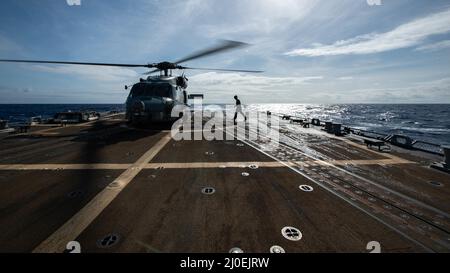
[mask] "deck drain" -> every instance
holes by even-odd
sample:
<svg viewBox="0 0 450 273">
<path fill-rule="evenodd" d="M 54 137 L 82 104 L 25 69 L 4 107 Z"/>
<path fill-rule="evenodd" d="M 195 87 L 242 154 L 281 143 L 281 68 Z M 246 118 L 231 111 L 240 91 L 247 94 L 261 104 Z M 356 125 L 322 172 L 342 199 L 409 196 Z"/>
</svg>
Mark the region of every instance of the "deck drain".
<svg viewBox="0 0 450 273">
<path fill-rule="evenodd" d="M 243 143 L 237 143 L 236 146 L 241 147 L 245 146 L 244 145 Z"/>
<path fill-rule="evenodd" d="M 72 199 L 75 198 L 79 197 L 83 195 L 83 191 L 79 190 L 74 190 L 76 191 L 73 191 L 67 194 L 67 197 Z"/>
<path fill-rule="evenodd" d="M 243 177 L 247 177 L 251 175 L 250 174 L 246 172 L 244 172 L 241 174 Z"/>
<path fill-rule="evenodd" d="M 362 191 L 355 191 L 355 193 L 361 195 L 362 193 Z"/>
<path fill-rule="evenodd" d="M 205 154 L 210 156 L 214 155 L 214 152 L 210 151 L 206 152 L 205 153 Z"/>
<path fill-rule="evenodd" d="M 252 164 L 248 166 L 250 169 L 258 169 L 259 167 L 259 166 L 255 164 Z"/>
<path fill-rule="evenodd" d="M 215 189 L 212 187 L 205 187 L 202 189 L 202 193 L 207 195 L 211 195 L 215 193 Z"/>
<path fill-rule="evenodd" d="M 245 252 L 241 249 L 237 247 L 233 247 L 235 248 L 230 249 L 229 253 L 243 253 Z"/>
<path fill-rule="evenodd" d="M 312 192 L 314 190 L 312 186 L 306 185 L 300 185 L 299 187 L 302 191 L 307 192 Z"/>
<path fill-rule="evenodd" d="M 374 202 L 377 200 L 374 198 L 368 198 L 369 201 Z"/>
<path fill-rule="evenodd" d="M 441 187 L 443 186 L 442 183 L 435 181 L 429 181 L 428 183 L 434 186 Z"/>
<path fill-rule="evenodd" d="M 299 229 L 296 229 L 298 228 L 287 226 L 289 227 L 284 227 L 281 231 L 282 235 L 287 239 L 293 241 L 297 241 L 301 240 L 302 236 L 302 234 Z"/>
<path fill-rule="evenodd" d="M 285 253 L 285 251 L 281 246 L 275 245 L 270 248 L 270 253 Z"/>
<path fill-rule="evenodd" d="M 120 238 L 121 237 L 117 234 L 113 233 L 111 234 L 109 234 L 97 241 L 97 246 L 101 248 L 109 248 L 115 245 L 119 242 Z"/>
</svg>

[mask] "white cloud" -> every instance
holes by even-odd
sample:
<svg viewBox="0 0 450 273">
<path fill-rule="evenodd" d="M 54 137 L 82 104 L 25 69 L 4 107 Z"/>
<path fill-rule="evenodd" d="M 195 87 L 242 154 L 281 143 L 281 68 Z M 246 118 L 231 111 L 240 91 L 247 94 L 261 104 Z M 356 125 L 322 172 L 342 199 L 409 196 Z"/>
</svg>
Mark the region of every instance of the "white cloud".
<svg viewBox="0 0 450 273">
<path fill-rule="evenodd" d="M 224 73 L 208 72 L 189 77 L 189 91 L 194 93 L 205 92 L 205 100 L 208 102 L 222 102 L 226 101 L 236 94 L 243 97 L 248 102 L 264 102 L 281 99 L 286 101 L 286 97 L 283 98 L 283 94 L 286 94 L 296 89 L 300 89 L 305 86 L 309 86 L 314 82 L 320 81 L 324 78 L 321 76 L 297 77 L 279 77 L 259 76 L 247 74 L 233 73 Z"/>
<path fill-rule="evenodd" d="M 447 48 L 450 48 L 450 40 L 446 40 L 442 41 L 435 43 L 424 45 L 417 48 L 416 49 L 416 50 L 421 51 L 435 51 Z"/>
<path fill-rule="evenodd" d="M 353 80 L 353 77 L 349 76 L 343 76 L 345 77 L 340 77 L 337 79 L 345 81 L 348 80 Z"/>
<path fill-rule="evenodd" d="M 78 65 L 55 65 L 51 66 L 45 65 L 34 65 L 30 66 L 32 70 L 51 73 L 79 76 L 85 78 L 97 81 L 108 82 L 118 82 L 130 80 L 135 80 L 140 76 L 137 72 L 131 69 L 126 68 L 112 67 L 86 66 Z"/>
<path fill-rule="evenodd" d="M 431 81 L 413 83 L 407 86 L 395 88 L 371 88 L 350 90 L 347 92 L 337 92 L 333 102 L 342 103 L 422 103 L 450 103 L 450 93 L 447 91 L 450 90 L 450 78 L 442 78 L 442 79 Z M 328 95 L 333 93 L 328 91 Z M 319 96 L 322 92 L 318 92 Z"/>
<path fill-rule="evenodd" d="M 234 73 L 225 73 L 210 72 L 206 73 L 198 74 L 189 78 L 190 82 L 197 84 L 201 84 L 207 86 L 213 86 L 227 88 L 233 87 L 248 88 L 262 88 L 266 89 L 308 84 L 313 81 L 321 80 L 324 78 L 321 76 L 297 77 L 279 77 L 257 76 L 248 74 Z"/>
<path fill-rule="evenodd" d="M 410 22 L 399 26 L 391 31 L 379 34 L 377 33 L 372 33 L 358 36 L 350 39 L 338 41 L 330 45 L 317 45 L 311 48 L 301 48 L 290 51 L 284 54 L 291 56 L 307 56 L 309 57 L 354 54 L 370 54 L 382 52 L 414 46 L 421 43 L 430 36 L 450 32 L 450 9 L 442 12 L 436 13 Z"/>
<path fill-rule="evenodd" d="M 398 87 L 373 87 L 361 88 L 336 85 L 335 78 L 326 78 L 321 76 L 301 77 L 271 77 L 232 73 L 228 74 L 211 72 L 200 74 L 189 78 L 189 90 L 193 93 L 205 93 L 205 103 L 232 103 L 232 96 L 238 94 L 246 104 L 257 103 L 370 103 L 450 103 L 450 78 L 445 78 L 438 80 L 423 82 L 412 83 Z"/>
<path fill-rule="evenodd" d="M 0 52 L 6 52 L 19 51 L 23 50 L 22 47 L 10 39 L 4 36 L 0 35 Z"/>
<path fill-rule="evenodd" d="M 253 36 L 261 34 L 265 35 L 285 29 L 290 25 L 306 17 L 313 8 L 320 2 L 316 0 L 256 0 L 254 1 L 227 1 L 222 10 L 222 23 L 215 22 L 211 24 L 212 22 L 201 27 L 202 31 L 205 30 L 210 36 L 219 37 L 234 35 L 249 35 Z M 206 1 L 203 5 L 207 5 L 212 1 Z"/>
</svg>

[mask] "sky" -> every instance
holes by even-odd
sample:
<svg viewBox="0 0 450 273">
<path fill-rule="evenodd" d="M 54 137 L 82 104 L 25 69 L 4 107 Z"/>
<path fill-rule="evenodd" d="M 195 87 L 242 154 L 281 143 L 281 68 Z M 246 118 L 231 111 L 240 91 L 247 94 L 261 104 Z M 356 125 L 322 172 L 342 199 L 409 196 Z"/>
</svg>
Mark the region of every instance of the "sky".
<svg viewBox="0 0 450 273">
<path fill-rule="evenodd" d="M 185 63 L 188 66 L 264 70 L 262 74 L 224 73 L 201 71 L 186 71 L 189 81 L 189 93 L 204 93 L 206 103 L 231 103 L 235 94 L 245 103 L 450 103 L 450 0 L 226 0 L 8 0 L 2 0 L 0 12 L 0 59 L 22 59 L 146 64 L 162 61 L 173 61 L 200 49 L 212 46 L 224 39 L 250 43 L 249 47 Z M 123 86 L 136 83 L 147 69 L 0 63 L 0 103 L 123 103 L 129 93 Z"/>
</svg>

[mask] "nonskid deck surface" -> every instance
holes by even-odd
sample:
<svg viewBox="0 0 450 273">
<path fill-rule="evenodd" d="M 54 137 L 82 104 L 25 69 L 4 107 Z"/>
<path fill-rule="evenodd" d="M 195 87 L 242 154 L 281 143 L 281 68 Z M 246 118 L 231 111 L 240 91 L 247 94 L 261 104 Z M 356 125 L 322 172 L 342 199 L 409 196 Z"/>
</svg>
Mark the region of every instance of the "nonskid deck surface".
<svg viewBox="0 0 450 273">
<path fill-rule="evenodd" d="M 429 168 L 395 153 L 380 153 L 348 139 L 331 137 L 314 128 L 304 129 L 285 123 L 281 124 L 280 144 L 276 146 L 262 136 L 257 140 L 174 141 L 170 135 L 170 128 L 130 128 L 124 121 L 119 118 L 94 122 L 86 125 L 47 129 L 0 140 L 0 252 L 64 252 L 68 241 L 78 241 L 83 252 L 227 252 L 236 246 L 247 252 L 269 252 L 270 246 L 279 245 L 287 252 L 369 252 L 366 245 L 373 240 L 380 243 L 382 252 L 448 252 L 450 248 L 449 192 L 450 176 Z M 284 227 L 294 227 L 301 231 L 301 239 L 296 241 L 287 240 L 281 232 Z M 312 186 L 312 191 L 301 191 L 300 185 Z M 207 187 L 216 190 L 211 194 L 201 193 Z"/>
</svg>

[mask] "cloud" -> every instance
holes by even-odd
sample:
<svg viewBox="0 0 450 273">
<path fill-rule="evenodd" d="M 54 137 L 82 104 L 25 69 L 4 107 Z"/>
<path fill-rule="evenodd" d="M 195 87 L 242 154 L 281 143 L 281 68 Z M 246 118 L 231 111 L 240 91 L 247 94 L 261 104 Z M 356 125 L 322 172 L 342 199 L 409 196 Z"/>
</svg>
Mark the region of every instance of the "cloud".
<svg viewBox="0 0 450 273">
<path fill-rule="evenodd" d="M 395 88 L 371 88 L 350 90 L 347 92 L 338 92 L 339 99 L 334 98 L 334 102 L 339 103 L 387 103 L 385 102 L 394 103 L 450 103 L 450 93 L 447 91 L 450 90 L 450 78 L 443 78 L 438 80 L 423 82 L 413 83 L 407 86 Z"/>
<path fill-rule="evenodd" d="M 18 87 L 0 86 L 0 93 L 12 93 L 16 94 L 21 93 L 28 93 L 33 91 L 33 88 L 31 87 L 24 87 L 26 88 Z"/>
<path fill-rule="evenodd" d="M 216 22 L 212 20 L 200 28 L 211 36 L 218 37 L 241 35 L 251 36 L 266 35 L 284 30 L 294 23 L 299 21 L 307 16 L 319 1 L 315 0 L 285 0 L 281 1 L 277 0 L 259 0 L 255 1 L 227 1 L 221 10 L 221 22 Z M 212 1 L 204 1 L 203 5 L 208 5 Z"/>
<path fill-rule="evenodd" d="M 45 65 L 33 65 L 29 68 L 36 71 L 51 73 L 79 76 L 85 78 L 97 81 L 108 82 L 119 82 L 131 80 L 135 80 L 140 76 L 137 72 L 131 69 L 126 68 L 112 67 L 84 66 L 78 65 L 55 65 L 51 66 Z"/>
<path fill-rule="evenodd" d="M 435 51 L 447 48 L 450 48 L 450 40 L 445 40 L 443 41 L 442 41 L 435 43 L 424 45 L 417 48 L 415 49 L 418 51 Z"/>
<path fill-rule="evenodd" d="M 12 40 L 4 36 L 0 35 L 0 52 L 14 52 L 23 50 L 23 48 L 15 42 Z"/>
<path fill-rule="evenodd" d="M 450 9 L 446 11 L 435 13 L 399 26 L 391 31 L 383 33 L 372 33 L 358 36 L 350 39 L 338 41 L 330 45 L 317 45 L 310 48 L 305 48 L 295 49 L 284 54 L 291 56 L 305 56 L 309 57 L 337 55 L 360 54 L 370 54 L 388 51 L 415 46 L 421 43 L 430 36 L 450 32 Z"/>
<path fill-rule="evenodd" d="M 30 103 L 34 104 L 39 103 L 88 103 L 88 104 L 95 103 L 122 103 L 125 101 L 127 92 L 119 91 L 114 91 L 114 89 L 109 88 L 105 89 L 87 88 L 80 89 L 78 88 L 71 88 L 62 90 L 59 88 L 51 88 L 37 89 L 30 87 L 25 88 L 21 87 L 2 85 L 0 85 L 0 101 L 3 103 L 17 104 L 24 103 Z"/>
<path fill-rule="evenodd" d="M 353 80 L 353 77 L 351 76 L 343 76 L 345 77 L 340 77 L 337 79 L 345 81 L 348 80 Z"/>
<path fill-rule="evenodd" d="M 387 103 L 450 103 L 450 77 L 437 80 L 413 83 L 398 87 L 370 87 L 364 88 L 340 87 L 336 85 L 334 78 L 326 78 L 321 76 L 301 77 L 268 77 L 234 73 L 228 74 L 211 72 L 213 73 L 204 73 L 189 78 L 190 92 L 205 94 L 205 103 L 231 103 L 233 95 L 239 95 L 245 104 L 256 103 Z"/>
<path fill-rule="evenodd" d="M 22 91 L 22 92 L 27 93 L 31 92 L 34 90 L 30 87 L 25 87 L 27 88 L 23 88 Z"/>
<path fill-rule="evenodd" d="M 256 76 L 248 74 L 232 73 L 225 73 L 210 72 L 206 73 L 198 74 L 189 78 L 190 82 L 207 86 L 228 88 L 232 87 L 251 88 L 262 88 L 266 89 L 308 84 L 313 81 L 321 80 L 324 78 L 321 76 L 297 77 L 278 77 L 260 76 Z"/>
<path fill-rule="evenodd" d="M 222 73 L 210 72 L 195 75 L 189 78 L 190 92 L 204 92 L 206 101 L 209 102 L 223 102 L 237 94 L 241 96 L 248 102 L 266 102 L 279 99 L 286 101 L 284 95 L 289 93 L 296 89 L 301 89 L 302 86 L 307 86 L 315 82 L 323 80 L 323 76 L 294 77 L 280 77 L 258 76 L 248 74 L 232 73 Z"/>
</svg>

